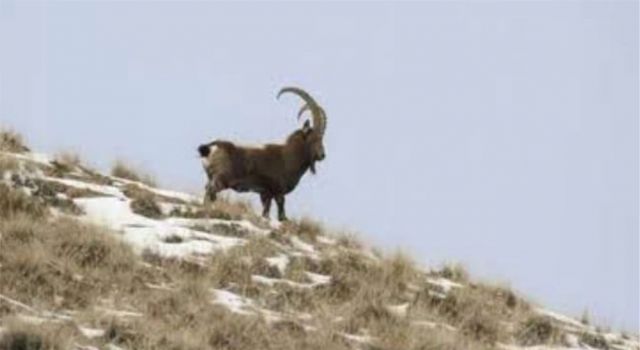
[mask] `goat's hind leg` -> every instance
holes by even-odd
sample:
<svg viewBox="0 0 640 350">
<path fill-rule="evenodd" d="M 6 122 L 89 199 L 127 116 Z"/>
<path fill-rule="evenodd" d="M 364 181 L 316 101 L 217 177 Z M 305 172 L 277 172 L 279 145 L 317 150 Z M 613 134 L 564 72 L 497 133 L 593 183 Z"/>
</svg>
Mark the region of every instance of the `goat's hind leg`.
<svg viewBox="0 0 640 350">
<path fill-rule="evenodd" d="M 261 193 L 260 196 L 263 207 L 263 210 L 262 215 L 265 219 L 269 219 L 271 205 L 272 199 L 273 198 L 270 194 L 266 193 Z"/>
<path fill-rule="evenodd" d="M 277 195 L 276 197 L 275 195 L 275 200 L 278 207 L 278 217 L 279 221 L 288 221 L 288 219 L 285 212 L 285 199 L 283 195 Z"/>
</svg>

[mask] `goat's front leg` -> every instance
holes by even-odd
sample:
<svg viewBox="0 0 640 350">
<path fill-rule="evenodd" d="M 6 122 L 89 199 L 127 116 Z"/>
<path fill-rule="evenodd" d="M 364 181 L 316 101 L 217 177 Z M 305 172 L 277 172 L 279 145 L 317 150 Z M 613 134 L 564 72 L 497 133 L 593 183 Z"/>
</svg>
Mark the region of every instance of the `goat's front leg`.
<svg viewBox="0 0 640 350">
<path fill-rule="evenodd" d="M 270 214 L 270 210 L 272 199 L 273 198 L 270 194 L 266 193 L 261 193 L 260 196 L 263 207 L 263 209 L 262 216 L 266 219 L 268 219 Z"/>
<path fill-rule="evenodd" d="M 220 181 L 214 178 L 207 182 L 207 183 L 205 187 L 204 204 L 207 205 L 216 201 L 217 197 L 217 193 L 223 190 L 225 188 L 224 187 Z"/>
<path fill-rule="evenodd" d="M 286 221 L 288 220 L 286 216 L 285 209 L 285 200 L 283 195 L 277 195 L 276 197 L 275 195 L 275 200 L 278 207 L 278 219 L 281 221 Z"/>
</svg>

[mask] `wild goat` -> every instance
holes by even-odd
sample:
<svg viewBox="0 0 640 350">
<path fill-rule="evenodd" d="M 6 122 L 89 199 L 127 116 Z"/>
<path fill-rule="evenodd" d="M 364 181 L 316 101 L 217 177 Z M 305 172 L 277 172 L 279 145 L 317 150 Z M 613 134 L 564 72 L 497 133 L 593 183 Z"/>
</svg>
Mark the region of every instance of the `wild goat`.
<svg viewBox="0 0 640 350">
<path fill-rule="evenodd" d="M 325 156 L 323 141 L 327 120 L 325 112 L 308 93 L 297 87 L 284 87 L 278 93 L 277 98 L 286 93 L 294 93 L 304 100 L 306 104 L 299 110 L 298 119 L 307 109 L 311 112 L 313 123 L 312 127 L 307 119 L 302 128 L 295 131 L 289 135 L 284 144 L 267 144 L 260 147 L 243 147 L 228 141 L 218 140 L 198 146 L 198 151 L 202 159 L 204 169 L 208 177 L 206 188 L 205 200 L 216 201 L 217 193 L 225 189 L 232 189 L 238 192 L 254 192 L 260 194 L 263 210 L 262 214 L 265 218 L 269 217 L 272 199 L 275 199 L 278 207 L 278 220 L 283 221 L 287 220 L 285 212 L 285 200 L 284 196 L 294 190 L 303 175 L 309 170 L 315 175 L 315 162 L 324 160 Z"/>
</svg>

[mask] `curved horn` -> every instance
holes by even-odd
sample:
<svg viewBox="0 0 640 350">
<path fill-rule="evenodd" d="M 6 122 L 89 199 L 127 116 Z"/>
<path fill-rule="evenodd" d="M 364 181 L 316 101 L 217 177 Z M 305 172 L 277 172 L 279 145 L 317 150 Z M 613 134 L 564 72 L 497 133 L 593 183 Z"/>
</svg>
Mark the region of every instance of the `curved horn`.
<svg viewBox="0 0 640 350">
<path fill-rule="evenodd" d="M 300 108 L 300 109 L 297 115 L 297 118 L 300 119 L 304 113 L 305 112 L 308 110 L 310 110 L 310 107 L 306 104 Z"/>
<path fill-rule="evenodd" d="M 298 118 L 308 109 L 311 111 L 313 120 L 314 127 L 321 136 L 323 136 L 326 129 L 326 120 L 327 122 L 326 114 L 324 111 L 308 93 L 303 90 L 299 88 L 293 87 L 285 87 L 280 90 L 277 96 L 278 99 L 282 94 L 289 92 L 297 95 L 305 101 L 306 103 L 301 109 L 298 113 Z"/>
</svg>

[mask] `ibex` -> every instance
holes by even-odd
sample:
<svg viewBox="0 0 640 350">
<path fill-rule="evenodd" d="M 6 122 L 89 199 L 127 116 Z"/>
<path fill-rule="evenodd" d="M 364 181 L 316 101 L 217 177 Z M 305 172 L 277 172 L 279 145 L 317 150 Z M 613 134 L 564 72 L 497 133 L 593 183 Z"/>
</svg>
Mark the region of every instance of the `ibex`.
<svg viewBox="0 0 640 350">
<path fill-rule="evenodd" d="M 285 195 L 294 190 L 303 175 L 309 170 L 315 175 L 315 162 L 324 160 L 325 156 L 323 141 L 327 120 L 325 112 L 308 93 L 297 87 L 284 87 L 278 93 L 277 98 L 286 93 L 293 93 L 303 99 L 305 103 L 298 113 L 298 119 L 308 109 L 312 114 L 313 126 L 307 120 L 302 128 L 295 131 L 288 136 L 284 144 L 267 144 L 260 147 L 248 147 L 240 146 L 228 141 L 218 140 L 198 146 L 198 151 L 202 159 L 204 169 L 208 177 L 205 196 L 205 201 L 215 201 L 218 192 L 227 189 L 232 189 L 238 192 L 254 192 L 259 194 L 263 207 L 262 217 L 269 218 L 271 203 L 274 198 L 278 207 L 278 220 L 283 221 L 287 220 L 285 209 Z"/>
</svg>

